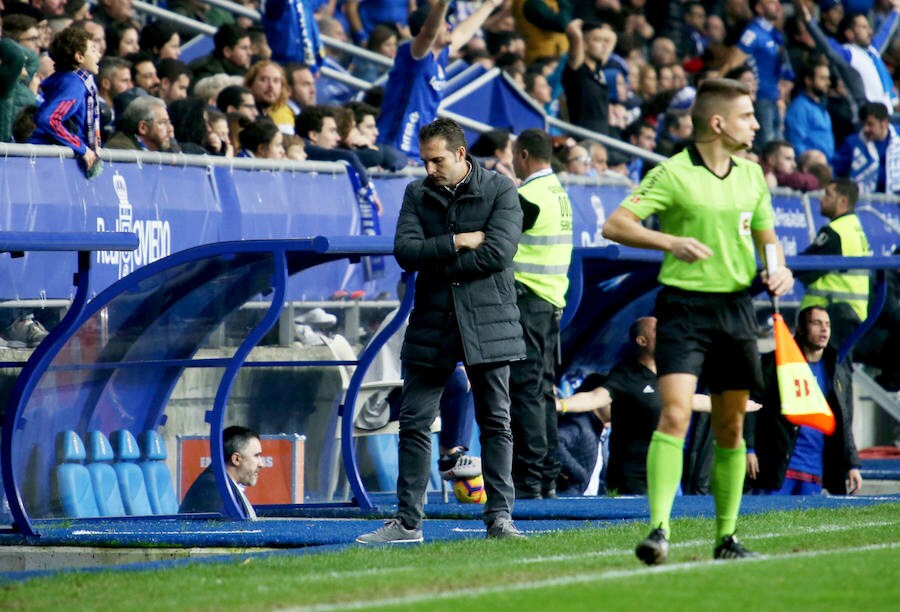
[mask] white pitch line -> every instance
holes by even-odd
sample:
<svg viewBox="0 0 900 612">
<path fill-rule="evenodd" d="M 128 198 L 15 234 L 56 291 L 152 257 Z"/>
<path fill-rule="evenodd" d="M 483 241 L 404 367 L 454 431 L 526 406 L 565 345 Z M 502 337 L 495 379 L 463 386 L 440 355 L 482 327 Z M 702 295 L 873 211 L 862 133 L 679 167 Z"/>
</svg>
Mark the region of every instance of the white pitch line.
<svg viewBox="0 0 900 612">
<path fill-rule="evenodd" d="M 836 532 L 859 528 L 866 528 L 888 526 L 900 523 L 900 521 L 889 521 L 887 522 L 877 522 L 861 523 L 853 525 L 839 524 L 829 524 L 814 528 L 798 528 L 789 532 L 773 532 L 761 534 L 753 534 L 750 540 L 775 538 L 794 535 L 802 531 L 809 533 Z M 364 570 L 353 570 L 329 572 L 320 574 L 309 574 L 304 576 L 301 581 L 305 582 L 318 581 L 328 579 L 351 578 L 357 576 L 374 576 L 414 570 L 416 566 L 395 566 L 382 568 L 372 568 Z M 575 555 L 561 555 L 526 557 L 514 560 L 513 564 L 531 564 L 572 560 L 588 558 L 608 557 L 633 554 L 633 549 L 629 548 L 587 552 Z M 708 539 L 679 542 L 675 541 L 673 545 L 687 547 L 708 544 Z M 472 529 L 468 531 L 482 533 L 484 529 Z M 465 531 L 465 528 L 455 528 L 454 531 Z M 537 533 L 532 530 L 527 533 Z"/>
<path fill-rule="evenodd" d="M 633 577 L 650 573 L 668 573 L 691 570 L 698 567 L 719 568 L 730 566 L 733 562 L 720 563 L 712 560 L 687 562 L 625 570 L 611 570 L 535 581 L 508 583 L 496 586 L 476 588 L 468 587 L 437 593 L 421 593 L 400 597 L 354 601 L 337 604 L 322 604 L 288 609 L 295 612 L 361 609 L 405 605 L 464 597 L 469 598 L 512 591 L 520 591 L 567 586 L 589 582 Z M 895 542 L 837 549 L 768 555 L 740 561 L 755 563 L 799 557 L 814 557 L 874 550 L 893 549 L 900 549 L 900 542 Z"/>
<path fill-rule="evenodd" d="M 834 524 L 817 527 L 798 528 L 790 532 L 774 532 L 759 534 L 752 534 L 747 537 L 751 540 L 769 539 L 804 533 L 814 533 L 847 531 L 853 529 L 888 526 L 900 523 L 900 521 L 878 521 L 880 522 L 860 523 L 849 525 Z M 613 550 L 593 551 L 575 554 L 529 557 L 513 560 L 513 564 L 531 564 L 549 562 L 555 562 L 588 558 L 614 556 L 633 553 L 633 549 L 611 549 Z M 679 547 L 697 546 L 711 543 L 709 539 L 678 542 L 677 540 L 670 543 Z"/>
</svg>

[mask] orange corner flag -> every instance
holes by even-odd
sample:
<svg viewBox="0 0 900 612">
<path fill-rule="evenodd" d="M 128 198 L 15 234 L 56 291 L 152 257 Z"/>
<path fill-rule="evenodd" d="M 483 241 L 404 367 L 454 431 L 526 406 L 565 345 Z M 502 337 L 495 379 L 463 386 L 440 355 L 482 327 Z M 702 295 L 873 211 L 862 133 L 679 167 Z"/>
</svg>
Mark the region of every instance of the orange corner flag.
<svg viewBox="0 0 900 612">
<path fill-rule="evenodd" d="M 804 356 L 797 345 L 781 315 L 776 312 L 773 316 L 774 321 L 776 369 L 782 413 L 788 421 L 796 425 L 805 425 L 816 429 L 830 436 L 835 431 L 835 418 Z"/>
</svg>

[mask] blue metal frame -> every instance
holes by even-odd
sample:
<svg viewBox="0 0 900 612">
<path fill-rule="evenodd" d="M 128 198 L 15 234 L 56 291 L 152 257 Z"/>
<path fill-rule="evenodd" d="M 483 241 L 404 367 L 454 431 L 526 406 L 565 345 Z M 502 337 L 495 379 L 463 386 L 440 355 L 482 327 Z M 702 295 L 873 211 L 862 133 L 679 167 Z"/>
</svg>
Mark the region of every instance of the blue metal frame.
<svg viewBox="0 0 900 612">
<path fill-rule="evenodd" d="M 875 271 L 876 293 L 866 319 L 841 345 L 838 352 L 839 361 L 845 359 L 850 352 L 854 344 L 874 325 L 886 303 L 887 297 L 887 289 L 886 270 L 900 268 L 900 256 L 877 256 L 855 257 L 829 256 L 807 256 L 799 255 L 786 258 L 786 262 L 789 268 L 798 271 L 812 271 L 830 269 L 844 270 L 849 269 L 867 269 Z"/>
<path fill-rule="evenodd" d="M 350 380 L 344 401 L 340 405 L 342 443 L 341 447 L 342 457 L 350 487 L 355 501 L 362 509 L 369 510 L 375 507 L 363 485 L 356 457 L 353 441 L 353 421 L 352 414 L 365 374 L 378 352 L 400 327 L 411 311 L 414 297 L 415 273 L 404 272 L 402 277 L 406 290 L 398 310 L 393 319 L 372 339 L 359 356 L 358 364 Z"/>
<path fill-rule="evenodd" d="M 141 365 L 166 365 L 173 373 L 160 377 L 150 395 L 154 406 L 160 406 L 160 412 L 149 411 L 145 418 L 154 426 L 165 421 L 161 410 L 182 368 L 196 365 L 200 367 L 225 366 L 212 410 L 205 415 L 210 427 L 211 456 L 226 515 L 233 519 L 246 518 L 227 483 L 222 456 L 222 431 L 227 401 L 238 372 L 244 365 L 272 365 L 268 362 L 246 363 L 250 351 L 276 323 L 283 307 L 288 278 L 292 274 L 325 262 L 347 259 L 357 262 L 363 255 L 386 255 L 393 252 L 392 239 L 382 237 L 317 237 L 310 239 L 282 240 L 262 240 L 216 243 L 185 250 L 141 268 L 109 287 L 85 306 L 87 283 L 79 283 L 79 292 L 66 318 L 36 350 L 17 382 L 16 392 L 10 404 L 4 429 L 3 466 L 5 487 L 16 529 L 27 535 L 38 535 L 21 496 L 13 464 L 13 433 L 36 386 L 65 343 L 77 333 L 80 327 L 115 298 L 140 286 L 142 282 L 168 270 L 214 258 L 232 261 L 242 255 L 260 255 L 259 259 L 247 258 L 256 271 L 270 259 L 271 267 L 268 288 L 256 286 L 255 292 L 271 293 L 272 303 L 262 321 L 253 328 L 230 359 L 203 360 L 199 365 L 185 359 L 139 361 L 132 363 L 99 363 L 84 366 L 98 371 L 133 370 Z M 323 361 L 277 362 L 286 365 L 364 365 L 358 371 L 362 375 L 377 351 L 397 328 L 409 311 L 413 294 L 411 280 L 407 278 L 408 294 L 396 320 L 366 348 L 363 361 Z M 369 508 L 373 507 L 362 486 L 352 449 L 352 435 L 342 439 L 343 452 L 352 458 L 347 464 L 353 481 L 355 497 Z M 107 240 L 98 244 L 98 249 L 109 250 L 117 244 Z M 79 257 L 80 270 L 86 272 L 90 257 Z M 9 243 L 10 249 L 19 250 L 20 243 Z M 75 365 L 61 368 L 72 370 L 80 367 Z M 183 291 L 190 296 L 190 287 Z M 91 419 L 89 414 L 82 421 Z"/>
<path fill-rule="evenodd" d="M 26 251 L 75 251 L 77 255 L 77 271 L 73 278 L 76 293 L 66 314 L 59 323 L 35 349 L 19 375 L 12 390 L 6 410 L 0 450 L 0 462 L 2 469 L 4 490 L 14 523 L 25 535 L 35 535 L 24 509 L 23 502 L 12 471 L 12 441 L 18 416 L 18 410 L 32 392 L 40 377 L 58 350 L 70 336 L 85 307 L 90 280 L 91 251 L 132 251 L 138 248 L 139 240 L 135 234 L 122 232 L 69 232 L 63 233 L 41 232 L 0 232 L 0 252 L 8 252 L 14 257 L 21 257 Z"/>
</svg>

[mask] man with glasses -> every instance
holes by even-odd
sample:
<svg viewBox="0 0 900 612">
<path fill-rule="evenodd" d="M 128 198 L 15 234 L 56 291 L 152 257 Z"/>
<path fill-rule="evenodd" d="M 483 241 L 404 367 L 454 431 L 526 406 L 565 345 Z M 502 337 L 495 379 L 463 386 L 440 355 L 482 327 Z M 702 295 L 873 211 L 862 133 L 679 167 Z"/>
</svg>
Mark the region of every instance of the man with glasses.
<svg viewBox="0 0 900 612">
<path fill-rule="evenodd" d="M 575 145 L 565 149 L 563 160 L 565 164 L 565 171 L 567 174 L 581 176 L 591 176 L 595 175 L 591 157 L 587 150 L 582 145 Z"/>
<path fill-rule="evenodd" d="M 121 130 L 115 133 L 106 144 L 106 148 L 118 149 L 169 152 L 173 151 L 173 136 L 174 132 L 165 104 L 161 99 L 150 96 L 141 96 L 133 100 L 125 110 L 121 126 Z"/>
</svg>

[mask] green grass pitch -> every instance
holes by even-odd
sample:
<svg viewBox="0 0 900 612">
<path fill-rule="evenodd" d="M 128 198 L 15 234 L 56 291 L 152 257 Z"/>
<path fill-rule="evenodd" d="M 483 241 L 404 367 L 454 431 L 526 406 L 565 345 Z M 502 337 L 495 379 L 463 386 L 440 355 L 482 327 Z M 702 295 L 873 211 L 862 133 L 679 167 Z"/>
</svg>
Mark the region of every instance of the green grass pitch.
<svg viewBox="0 0 900 612">
<path fill-rule="evenodd" d="M 523 542 L 473 540 L 386 548 L 353 547 L 337 552 L 301 556 L 245 557 L 228 562 L 147 571 L 70 573 L 5 585 L 0 590 L 0 610 L 293 610 L 320 609 L 493 610 L 539 611 L 562 610 L 714 610 L 718 611 L 831 610 L 900 610 L 900 503 L 847 509 L 798 511 L 742 516 L 738 534 L 746 545 L 764 556 L 748 561 L 711 561 L 713 522 L 707 519 L 674 520 L 669 564 L 653 568 L 644 567 L 633 557 L 633 547 L 648 531 L 645 524 L 626 523 L 603 529 L 585 528 L 532 536 Z"/>
</svg>

